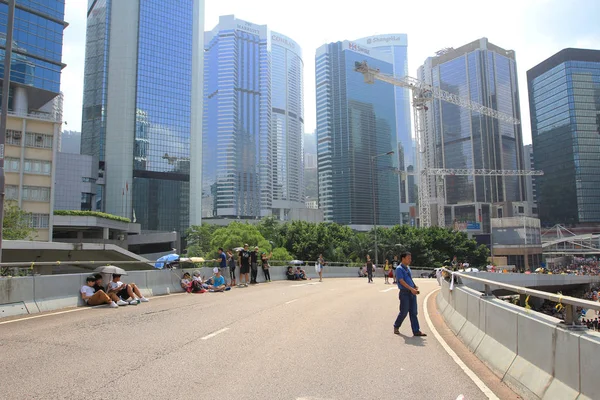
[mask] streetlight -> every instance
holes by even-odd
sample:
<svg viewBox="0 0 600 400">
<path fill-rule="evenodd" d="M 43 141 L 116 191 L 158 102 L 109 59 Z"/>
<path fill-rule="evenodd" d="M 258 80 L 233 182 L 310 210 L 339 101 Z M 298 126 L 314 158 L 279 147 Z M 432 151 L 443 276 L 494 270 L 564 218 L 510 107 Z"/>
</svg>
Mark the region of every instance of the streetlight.
<svg viewBox="0 0 600 400">
<path fill-rule="evenodd" d="M 375 159 L 384 156 L 393 155 L 395 151 L 388 151 L 390 152 L 382 153 L 377 155 L 371 156 L 371 184 L 372 188 L 373 208 L 373 212 L 374 212 L 373 216 L 375 239 L 375 268 L 378 264 L 378 257 L 377 234 L 377 211 L 375 195 L 375 184 L 374 175 Z"/>
</svg>

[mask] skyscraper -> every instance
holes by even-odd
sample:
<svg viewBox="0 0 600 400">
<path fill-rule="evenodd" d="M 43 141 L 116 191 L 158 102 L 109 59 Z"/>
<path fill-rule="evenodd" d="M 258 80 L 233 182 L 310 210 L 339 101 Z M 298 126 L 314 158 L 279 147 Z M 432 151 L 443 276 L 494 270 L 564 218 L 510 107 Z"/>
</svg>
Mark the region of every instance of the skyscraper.
<svg viewBox="0 0 600 400">
<path fill-rule="evenodd" d="M 375 214 L 379 225 L 394 225 L 400 223 L 399 206 L 399 187 L 395 170 L 398 166 L 398 159 L 393 156 L 373 157 L 397 150 L 395 97 L 394 86 L 377 81 L 371 85 L 365 83 L 362 75 L 354 71 L 356 62 L 368 61 L 369 65 L 387 74 L 393 74 L 392 56 L 349 41 L 325 44 L 316 51 L 316 89 L 319 196 L 319 206 L 323 210 L 325 221 L 364 227 L 373 225 Z M 372 195 L 372 182 L 375 186 L 375 196 Z"/>
<path fill-rule="evenodd" d="M 402 223 L 414 223 L 410 215 L 410 208 L 415 206 L 417 194 L 415 187 L 415 177 L 413 173 L 416 171 L 416 148 L 414 140 L 412 139 L 411 122 L 410 93 L 408 89 L 400 87 L 395 87 L 396 132 L 398 145 L 396 151 L 396 155 L 400 169 L 411 174 L 406 176 L 406 180 L 400 180 L 400 203 Z M 408 75 L 407 34 L 387 34 L 367 37 L 355 40 L 355 43 L 392 55 L 393 75 L 398 78 L 403 78 Z"/>
<path fill-rule="evenodd" d="M 202 64 L 204 0 L 180 0 L 166 7 L 164 1 L 155 0 L 133 1 L 89 0 L 82 126 L 82 154 L 93 155 L 97 160 L 101 172 L 97 194 L 98 208 L 109 213 L 136 219 L 144 229 L 184 231 L 191 224 L 200 223 L 200 202 L 197 194 L 201 173 Z"/>
<path fill-rule="evenodd" d="M 300 46 L 290 38 L 275 32 L 270 32 L 272 61 L 271 72 L 271 101 L 272 107 L 271 111 L 272 157 L 273 196 L 272 213 L 281 220 L 288 220 L 289 210 L 295 208 L 304 208 L 305 194 L 303 162 L 302 154 L 304 129 L 303 84 L 303 72 L 304 64 Z"/>
<path fill-rule="evenodd" d="M 600 51 L 568 48 L 559 52 L 527 71 L 534 160 L 536 169 L 542 170 L 544 175 L 536 178 L 538 198 L 539 215 L 544 225 L 563 224 L 583 224 L 600 223 Z"/>
<path fill-rule="evenodd" d="M 426 133 L 434 144 L 433 164 L 437 168 L 455 168 L 504 170 L 524 170 L 521 126 L 494 119 L 436 98 L 427 112 L 426 123 Z M 419 69 L 419 78 L 442 89 L 519 119 L 520 112 L 515 53 L 511 50 L 504 50 L 483 38 L 456 49 L 449 48 L 439 52 L 437 56 L 428 58 Z M 523 177 L 505 176 L 449 176 L 444 179 L 445 188 L 446 214 L 445 221 L 448 226 L 453 220 L 474 226 L 482 222 L 484 231 L 488 233 L 490 212 L 499 217 L 512 215 L 501 203 L 523 202 L 525 198 L 525 185 Z M 490 208 L 490 204 L 497 204 L 495 210 Z"/>
<path fill-rule="evenodd" d="M 205 101 L 203 150 L 204 154 L 202 212 L 204 218 L 258 218 L 271 215 L 286 221 L 291 209 L 304 207 L 302 148 L 304 126 L 303 103 L 303 64 L 301 48 L 292 39 L 268 29 L 266 25 L 259 25 L 237 19 L 232 15 L 220 17 L 219 24 L 211 31 L 205 33 Z"/>
<path fill-rule="evenodd" d="M 17 1 L 15 7 L 10 76 L 10 83 L 5 81 L 4 60 L 7 40 L 8 2 L 0 3 L 0 76 L 2 85 L 9 84 L 9 91 L 5 149 L 1 149 L 5 157 L 5 198 L 7 202 L 13 202 L 24 211 L 28 212 L 31 225 L 37 231 L 30 237 L 35 240 L 52 241 L 53 206 L 55 189 L 54 182 L 59 133 L 62 121 L 62 95 L 60 91 L 61 70 L 66 66 L 62 64 L 63 32 L 67 24 L 64 20 L 64 1 L 56 0 L 42 1 Z"/>
</svg>

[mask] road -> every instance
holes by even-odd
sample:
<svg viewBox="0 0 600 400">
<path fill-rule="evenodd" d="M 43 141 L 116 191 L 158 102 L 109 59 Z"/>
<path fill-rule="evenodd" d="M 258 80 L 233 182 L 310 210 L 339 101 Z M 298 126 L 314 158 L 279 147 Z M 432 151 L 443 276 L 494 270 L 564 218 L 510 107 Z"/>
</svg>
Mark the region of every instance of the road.
<svg viewBox="0 0 600 400">
<path fill-rule="evenodd" d="M 488 399 L 452 359 L 432 334 L 423 315 L 423 301 L 426 295 L 438 287 L 435 280 L 420 279 L 419 313 L 422 331 L 430 335 L 426 338 L 413 338 L 407 317 L 399 336 L 393 334 L 393 324 L 398 308 L 397 288 L 378 279 L 370 285 L 360 278 L 300 282 L 276 282 L 232 290 L 226 293 L 182 294 L 153 298 L 149 303 L 115 309 L 89 308 L 37 318 L 0 321 L 0 351 L 2 355 L 0 393 L 1 399 L 97 399 L 106 398 L 193 399 L 205 396 L 220 399 L 454 399 L 463 394 L 467 400 Z"/>
</svg>

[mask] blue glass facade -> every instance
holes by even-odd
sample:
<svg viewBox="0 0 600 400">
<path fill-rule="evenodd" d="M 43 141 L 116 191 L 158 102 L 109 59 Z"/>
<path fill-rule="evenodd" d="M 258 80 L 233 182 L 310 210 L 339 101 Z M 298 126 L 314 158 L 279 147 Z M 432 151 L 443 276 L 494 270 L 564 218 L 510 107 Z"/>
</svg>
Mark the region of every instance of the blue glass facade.
<svg viewBox="0 0 600 400">
<path fill-rule="evenodd" d="M 272 71 L 272 103 L 271 126 L 273 143 L 272 148 L 273 200 L 282 200 L 291 202 L 304 203 L 303 161 L 302 157 L 304 126 L 303 91 L 303 63 L 301 49 L 294 41 L 280 34 L 272 32 L 271 37 Z"/>
<path fill-rule="evenodd" d="M 108 142 L 130 137 L 133 142 L 132 165 L 106 165 L 106 182 L 98 187 L 98 208 L 104 211 L 107 206 L 104 196 L 113 196 L 110 204 L 123 204 L 124 214 L 142 224 L 142 229 L 184 232 L 189 225 L 190 136 L 191 132 L 192 33 L 194 0 L 180 0 L 166 7 L 164 1 L 154 0 L 139 1 L 136 7 L 138 24 L 132 37 L 112 37 L 111 32 L 121 32 L 124 26 L 113 26 L 115 20 L 125 23 L 114 15 L 117 4 L 114 0 L 90 0 L 88 14 L 82 133 L 82 153 L 95 156 L 103 170 Z M 108 104 L 119 106 L 123 99 L 113 94 L 109 99 L 109 77 L 117 75 L 121 68 L 120 60 L 109 57 L 114 46 L 120 47 L 119 41 L 130 41 L 135 47 L 135 61 L 134 79 L 129 87 L 123 87 L 123 93 L 133 93 L 131 104 L 123 104 L 123 108 L 132 111 L 129 115 L 133 123 L 122 132 L 107 132 Z M 118 174 L 111 173 L 111 168 L 130 171 L 119 176 L 129 175 L 131 180 L 122 179 L 123 193 L 114 189 L 112 194 L 108 193 L 109 181 Z"/>
<path fill-rule="evenodd" d="M 416 147 L 415 142 L 412 137 L 411 120 L 410 93 L 407 88 L 395 87 L 396 126 L 397 144 L 396 155 L 400 169 L 409 173 L 404 180 L 400 180 L 400 195 L 402 223 L 415 224 L 414 216 L 411 218 L 409 205 L 415 205 L 417 196 L 416 182 L 414 172 L 417 168 Z M 386 34 L 357 39 L 355 42 L 392 56 L 393 75 L 399 79 L 409 75 L 408 68 L 407 48 L 408 42 L 406 34 Z"/>
<path fill-rule="evenodd" d="M 456 105 L 435 99 L 428 114 L 427 134 L 433 139 L 435 148 L 434 161 L 435 168 L 453 168 L 507 170 L 523 170 L 522 137 L 520 126 L 490 118 Z M 421 70 L 422 79 L 445 90 L 516 118 L 520 118 L 516 68 L 514 52 L 504 50 L 483 39 L 428 60 Z M 525 201 L 525 183 L 522 177 L 447 176 L 445 180 L 446 204 L 471 203 L 475 202 L 490 203 Z"/>
<path fill-rule="evenodd" d="M 29 109 L 38 109 L 51 100 L 60 92 L 60 79 L 61 71 L 64 66 L 61 61 L 62 57 L 63 31 L 66 25 L 64 21 L 64 0 L 19 0 L 16 4 L 13 37 L 13 51 L 11 65 L 11 83 L 26 87 L 28 91 Z M 0 79 L 4 74 L 3 65 L 7 26 L 8 5 L 0 2 Z"/>
<path fill-rule="evenodd" d="M 257 218 L 270 214 L 273 196 L 271 155 L 272 151 L 271 122 L 272 111 L 271 92 L 271 59 L 267 26 L 254 24 L 236 19 L 232 16 L 222 16 L 218 26 L 205 34 L 204 97 L 202 218 L 229 217 L 238 218 Z"/>
<path fill-rule="evenodd" d="M 373 225 L 375 215 L 373 204 L 372 185 L 374 180 L 377 223 L 381 225 L 400 224 L 398 179 L 393 170 L 398 167 L 398 159 L 392 155 L 375 158 L 375 167 L 371 169 L 371 157 L 396 150 L 397 146 L 396 131 L 395 94 L 393 86 L 377 81 L 372 85 L 366 84 L 362 75 L 354 71 L 356 62 L 368 61 L 369 65 L 387 74 L 393 74 L 392 60 L 388 55 L 346 41 L 325 45 L 317 50 L 316 64 L 317 143 L 319 187 L 319 207 L 323 209 L 325 221 L 351 225 Z"/>
<path fill-rule="evenodd" d="M 600 222 L 600 126 L 600 50 L 564 49 L 527 72 L 532 132 L 534 164 L 536 169 L 544 170 L 544 176 L 536 177 L 536 184 L 539 215 L 543 225 L 596 223 Z"/>
<path fill-rule="evenodd" d="M 166 8 L 163 0 L 140 0 L 137 57 L 136 120 L 134 136 L 133 207 L 144 228 L 152 230 L 174 230 L 181 231 L 189 225 L 189 169 L 191 121 L 190 114 L 191 107 L 192 51 L 193 0 L 180 0 Z"/>
</svg>

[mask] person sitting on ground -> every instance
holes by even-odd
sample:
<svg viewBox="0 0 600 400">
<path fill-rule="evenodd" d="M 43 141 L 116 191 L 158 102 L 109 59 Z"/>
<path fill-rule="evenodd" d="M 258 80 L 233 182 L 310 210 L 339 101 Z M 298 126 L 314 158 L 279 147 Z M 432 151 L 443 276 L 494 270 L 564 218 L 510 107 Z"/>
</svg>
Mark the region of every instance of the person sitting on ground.
<svg viewBox="0 0 600 400">
<path fill-rule="evenodd" d="M 136 305 L 140 302 L 148 302 L 149 300 L 143 296 L 138 288 L 135 283 L 125 284 L 120 280 L 121 276 L 120 274 L 113 274 L 112 277 L 113 277 L 112 281 L 108 283 L 108 294 L 114 293 L 120 298 L 125 301 L 131 298 L 133 300 L 129 301 L 129 305 Z"/>
<path fill-rule="evenodd" d="M 191 275 L 187 272 L 185 272 L 181 280 L 181 286 L 187 293 L 191 293 L 192 291 L 192 280 Z"/>
<path fill-rule="evenodd" d="M 286 275 L 288 280 L 296 280 L 296 275 L 294 271 L 293 272 L 293 267 L 289 266 L 287 269 Z"/>
<path fill-rule="evenodd" d="M 361 277 L 366 277 L 366 272 L 363 266 L 362 266 L 358 268 L 358 276 Z"/>
<path fill-rule="evenodd" d="M 93 306 L 104 304 L 108 304 L 112 308 L 116 308 L 120 305 L 110 297 L 113 297 L 108 295 L 102 290 L 96 291 L 94 289 L 94 285 L 96 281 L 96 276 L 88 276 L 86 279 L 86 285 L 82 286 L 80 290 L 81 296 L 86 305 Z M 123 303 L 127 304 L 120 299 L 119 301 Z"/>
<path fill-rule="evenodd" d="M 226 287 L 226 283 L 224 278 L 221 274 L 221 272 L 219 268 L 214 268 L 213 272 L 215 274 L 212 279 L 213 280 L 213 284 L 209 286 L 209 290 L 212 292 L 223 292 L 231 288 Z"/>
<path fill-rule="evenodd" d="M 192 280 L 191 287 L 193 293 L 205 293 L 208 288 L 208 284 L 204 283 L 203 279 L 201 276 L 200 271 L 194 271 L 193 275 L 194 275 Z"/>
<path fill-rule="evenodd" d="M 296 273 L 297 279 L 302 280 L 307 280 L 307 278 L 304 270 L 299 266 L 298 266 L 296 270 Z"/>
<path fill-rule="evenodd" d="M 102 274 L 98 273 L 97 273 L 92 276 L 94 276 L 96 280 L 94 285 L 94 289 L 96 292 L 101 290 L 105 292 L 106 292 L 106 290 L 103 284 L 103 278 Z"/>
</svg>

